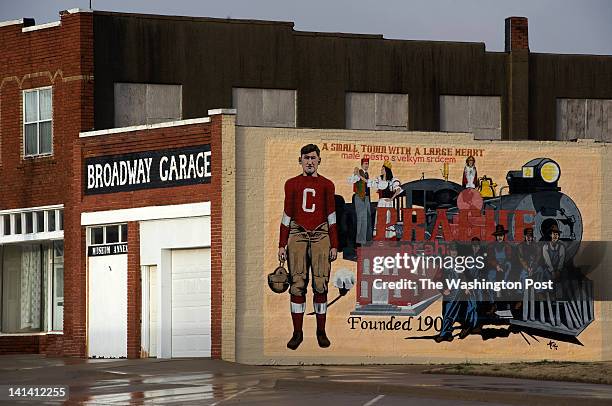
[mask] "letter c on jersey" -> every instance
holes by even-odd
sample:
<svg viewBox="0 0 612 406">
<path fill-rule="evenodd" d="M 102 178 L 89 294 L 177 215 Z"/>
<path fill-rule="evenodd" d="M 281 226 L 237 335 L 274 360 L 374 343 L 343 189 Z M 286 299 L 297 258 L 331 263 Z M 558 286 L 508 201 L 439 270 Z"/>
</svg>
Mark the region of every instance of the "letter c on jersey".
<svg viewBox="0 0 612 406">
<path fill-rule="evenodd" d="M 311 206 L 312 207 L 307 207 L 308 194 L 312 194 L 312 198 L 316 195 L 316 191 L 314 189 L 310 188 L 305 188 L 303 191 L 303 195 L 302 208 L 304 212 L 307 212 L 311 213 L 315 211 L 315 206 L 316 206 L 313 202 Z"/>
</svg>

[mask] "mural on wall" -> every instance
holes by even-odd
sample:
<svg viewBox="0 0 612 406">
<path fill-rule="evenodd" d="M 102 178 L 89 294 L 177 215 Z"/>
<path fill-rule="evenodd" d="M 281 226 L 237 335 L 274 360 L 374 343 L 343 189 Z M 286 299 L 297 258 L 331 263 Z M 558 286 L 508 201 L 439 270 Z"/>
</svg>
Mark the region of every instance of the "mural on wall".
<svg viewBox="0 0 612 406">
<path fill-rule="evenodd" d="M 552 158 L 538 156 L 516 162 L 505 169 L 505 179 L 482 172 L 485 150 L 473 148 L 395 147 L 405 149 L 392 152 L 385 145 L 361 145 L 361 154 L 355 144 L 325 143 L 304 145 L 298 153 L 302 173 L 285 180 L 283 210 L 278 242 L 279 267 L 267 279 L 274 293 L 289 291 L 292 334 L 285 346 L 295 351 L 304 339 L 304 314 L 315 316 L 316 324 L 314 335 L 319 348 L 328 348 L 331 343 L 326 331 L 327 312 L 337 302 L 355 296 L 349 313 L 342 316 L 347 331 L 386 331 L 411 332 L 405 339 L 411 341 L 439 343 L 475 336 L 484 339 L 520 336 L 526 346 L 547 338 L 550 349 L 558 342 L 582 345 L 578 337 L 595 319 L 592 282 L 572 263 L 583 236 L 583 219 L 577 203 L 559 187 L 562 166 Z M 465 257 L 480 258 L 478 265 L 445 267 L 440 262 L 432 266 L 416 265 L 409 271 L 402 269 L 400 259 L 406 252 L 423 257 Z M 354 165 L 352 171 L 327 178 L 320 173 L 321 159 L 329 159 L 330 154 Z M 312 290 L 313 313 L 305 311 L 308 285 Z M 505 291 L 491 288 L 501 282 L 510 287 Z M 440 310 L 433 314 L 430 310 L 434 304 L 441 304 Z M 395 265 L 381 263 L 396 257 Z M 414 178 L 417 167 L 426 169 Z M 498 175 L 500 162 L 493 162 Z M 447 283 L 454 277 L 457 285 Z M 333 266 L 338 257 L 341 266 Z"/>
<path fill-rule="evenodd" d="M 302 173 L 286 181 L 285 188 L 284 209 L 281 222 L 278 255 L 281 265 L 286 259 L 289 270 L 288 278 L 289 284 L 291 319 L 293 324 L 293 334 L 286 347 L 295 351 L 304 339 L 302 329 L 309 279 L 312 279 L 313 301 L 316 318 L 316 335 L 319 346 L 326 349 L 331 344 L 326 335 L 325 326 L 326 321 L 328 285 L 331 268 L 331 262 L 336 260 L 338 246 L 335 195 L 335 188 L 333 182 L 318 173 L 318 166 L 321 161 L 319 148 L 313 144 L 307 144 L 300 151 L 299 162 L 302 168 Z"/>
</svg>

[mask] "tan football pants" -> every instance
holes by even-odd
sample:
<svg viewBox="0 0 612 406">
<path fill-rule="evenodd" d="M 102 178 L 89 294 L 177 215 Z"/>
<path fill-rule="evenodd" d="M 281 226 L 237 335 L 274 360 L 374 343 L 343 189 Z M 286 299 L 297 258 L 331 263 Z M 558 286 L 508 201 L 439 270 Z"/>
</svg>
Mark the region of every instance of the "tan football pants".
<svg viewBox="0 0 612 406">
<path fill-rule="evenodd" d="M 309 270 L 312 270 L 312 288 L 315 293 L 327 293 L 331 265 L 329 256 L 331 247 L 327 223 L 322 224 L 312 231 L 308 231 L 293 221 L 291 221 L 287 249 L 287 257 L 290 276 L 290 295 L 305 296 L 307 292 L 307 287 L 309 279 Z"/>
</svg>

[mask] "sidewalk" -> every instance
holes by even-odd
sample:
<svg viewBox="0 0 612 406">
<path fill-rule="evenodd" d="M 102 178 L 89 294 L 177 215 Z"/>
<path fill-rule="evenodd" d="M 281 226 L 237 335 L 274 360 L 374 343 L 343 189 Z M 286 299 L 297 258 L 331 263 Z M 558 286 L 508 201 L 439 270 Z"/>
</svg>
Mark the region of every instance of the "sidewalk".
<svg viewBox="0 0 612 406">
<path fill-rule="evenodd" d="M 208 359 L 140 360 L 100 360 L 58 359 L 22 355 L 18 356 L 0 356 L 0 383 L 15 385 L 70 385 L 70 404 L 136 404 L 149 403 L 238 404 L 263 404 L 267 402 L 293 404 L 290 400 L 300 399 L 307 405 L 308 396 L 333 396 L 335 404 L 366 404 L 367 399 L 379 399 L 377 405 L 392 404 L 391 399 L 418 399 L 427 404 L 458 404 L 462 401 L 502 404 L 567 405 L 581 403 L 587 405 L 612 405 L 612 385 L 605 385 L 475 376 L 422 374 L 433 367 L 425 365 L 376 366 L 249 366 Z M 388 395 L 387 400 L 373 395 Z M 440 401 L 431 403 L 427 399 Z"/>
</svg>

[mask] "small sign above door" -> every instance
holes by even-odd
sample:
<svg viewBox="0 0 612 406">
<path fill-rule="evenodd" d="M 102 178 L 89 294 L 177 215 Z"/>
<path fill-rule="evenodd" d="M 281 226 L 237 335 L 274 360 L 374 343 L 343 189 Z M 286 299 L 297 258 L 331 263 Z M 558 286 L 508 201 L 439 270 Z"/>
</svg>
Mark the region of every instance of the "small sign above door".
<svg viewBox="0 0 612 406">
<path fill-rule="evenodd" d="M 118 244 L 111 244 L 92 246 L 88 247 L 88 256 L 95 256 L 114 255 L 127 254 L 128 250 L 128 243 L 120 243 Z"/>
</svg>

